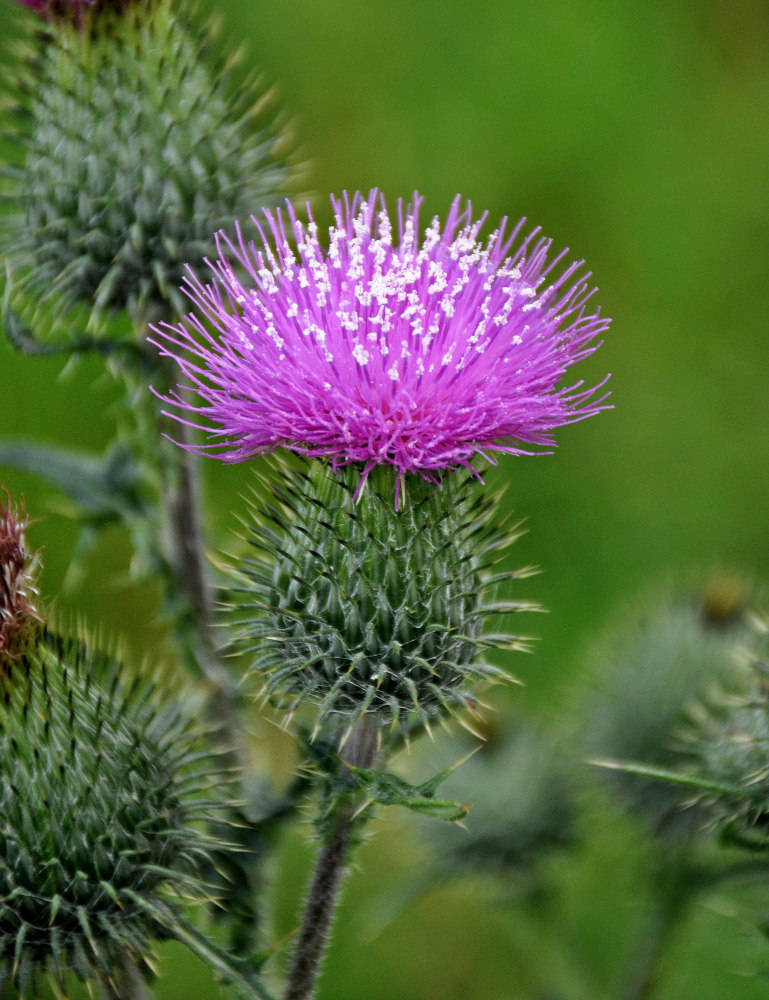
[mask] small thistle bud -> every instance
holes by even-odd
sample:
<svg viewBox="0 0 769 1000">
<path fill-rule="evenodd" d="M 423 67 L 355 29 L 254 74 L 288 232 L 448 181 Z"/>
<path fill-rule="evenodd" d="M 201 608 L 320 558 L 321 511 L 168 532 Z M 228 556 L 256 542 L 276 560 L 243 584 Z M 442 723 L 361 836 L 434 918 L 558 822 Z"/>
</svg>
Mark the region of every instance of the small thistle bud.
<svg viewBox="0 0 769 1000">
<path fill-rule="evenodd" d="M 685 733 L 685 746 L 689 754 L 684 769 L 710 788 L 701 793 L 701 798 L 714 812 L 725 840 L 752 849 L 769 850 L 769 618 L 765 615 L 752 619 L 752 633 L 737 645 L 739 668 L 730 682 L 701 702 L 692 714 L 692 724 Z"/>
<path fill-rule="evenodd" d="M 28 520 L 23 505 L 16 511 L 11 505 L 10 498 L 6 492 L 6 505 L 0 499 L 0 674 L 10 674 L 15 660 L 21 657 L 40 626 L 40 620 L 34 605 L 34 599 L 37 593 L 34 582 L 37 557 L 28 551 L 25 537 Z"/>
<path fill-rule="evenodd" d="M 601 675 L 589 697 L 583 725 L 587 757 L 603 762 L 639 764 L 660 769 L 679 769 L 688 757 L 681 740 L 694 705 L 735 674 L 734 650 L 749 634 L 748 588 L 731 577 L 716 577 L 697 593 L 673 595 L 650 608 L 634 614 L 631 622 L 599 656 L 603 661 Z M 638 774 L 612 769 L 602 772 L 631 809 L 647 820 L 654 832 L 674 835 L 703 832 L 703 816 L 698 810 L 687 808 L 692 799 L 692 789 L 683 785 L 668 784 Z"/>
<path fill-rule="evenodd" d="M 24 65 L 18 87 L 20 108 L 10 123 L 15 136 L 16 161 L 8 191 L 13 213 L 5 225 L 4 248 L 25 300 L 55 303 L 56 313 L 81 305 L 90 310 L 92 327 L 114 310 L 127 309 L 135 324 L 169 317 L 184 308 L 178 288 L 186 261 L 196 262 L 212 252 L 212 232 L 255 206 L 273 204 L 290 171 L 280 151 L 282 135 L 265 111 L 267 97 L 250 82 L 233 79 L 233 62 L 217 58 L 210 29 L 200 29 L 175 0 L 157 2 L 99 6 L 98 16 L 89 9 L 84 31 L 70 18 L 57 22 L 56 30 Z"/>
<path fill-rule="evenodd" d="M 374 714 L 382 724 L 402 724 L 415 716 L 423 723 L 446 711 L 469 706 L 472 683 L 506 675 L 482 659 L 481 652 L 489 646 L 521 647 L 513 636 L 484 636 L 485 625 L 498 614 L 520 610 L 525 605 L 490 600 L 498 585 L 516 575 L 491 573 L 496 554 L 513 536 L 492 524 L 493 498 L 476 496 L 473 475 L 463 469 L 443 476 L 438 484 L 410 475 L 405 482 L 406 502 L 396 508 L 393 500 L 398 472 L 387 466 L 372 470 L 355 504 L 352 500 L 360 481 L 361 467 L 349 466 L 335 473 L 324 463 L 313 462 L 300 471 L 282 467 L 267 504 L 260 499 L 249 540 L 258 554 L 238 566 L 246 581 L 238 596 L 238 618 L 244 644 L 252 656 L 253 670 L 263 679 L 265 692 L 275 695 L 290 713 L 308 700 L 320 707 L 320 721 L 342 716 L 350 725 L 365 712 Z"/>
<path fill-rule="evenodd" d="M 126 958 L 146 972 L 152 953 L 152 941 L 170 935 L 178 921 L 178 895 L 202 894 L 197 868 L 207 860 L 206 840 L 192 825 L 206 805 L 202 797 L 213 780 L 201 767 L 192 742 L 197 737 L 165 690 L 161 709 L 150 685 L 137 682 L 125 686 L 123 667 L 109 657 L 91 652 L 84 641 L 66 641 L 44 632 L 12 674 L 0 677 L 0 994 L 4 995 L 10 981 L 23 997 L 37 997 L 41 978 L 49 976 L 62 987 L 71 971 L 82 981 L 109 986 Z"/>
</svg>

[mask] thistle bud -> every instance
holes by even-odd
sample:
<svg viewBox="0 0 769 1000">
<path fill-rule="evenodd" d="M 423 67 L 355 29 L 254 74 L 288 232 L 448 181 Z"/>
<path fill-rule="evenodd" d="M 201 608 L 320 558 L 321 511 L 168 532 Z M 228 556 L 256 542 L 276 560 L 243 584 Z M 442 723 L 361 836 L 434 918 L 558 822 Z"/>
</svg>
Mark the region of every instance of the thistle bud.
<svg viewBox="0 0 769 1000">
<path fill-rule="evenodd" d="M 584 722 L 586 756 L 605 762 L 640 764 L 653 768 L 677 770 L 687 763 L 687 750 L 682 742 L 693 708 L 721 685 L 730 683 L 736 669 L 734 651 L 749 634 L 749 590 L 745 584 L 730 577 L 716 577 L 697 592 L 672 594 L 650 608 L 635 612 L 631 621 L 598 656 L 602 660 L 601 673 L 589 697 Z M 669 784 L 634 773 L 611 769 L 602 772 L 630 809 L 645 819 L 656 833 L 674 836 L 702 833 L 705 825 L 702 812 L 691 807 L 693 790 L 682 784 Z"/>
<path fill-rule="evenodd" d="M 178 922 L 178 895 L 204 895 L 197 869 L 209 859 L 206 839 L 193 825 L 207 805 L 203 797 L 213 780 L 195 753 L 196 734 L 166 690 L 161 708 L 151 683 L 127 682 L 124 668 L 112 658 L 92 651 L 84 641 L 65 641 L 45 631 L 11 675 L 0 678 L 0 952 L 0 993 L 10 980 L 24 997 L 36 997 L 42 975 L 49 974 L 61 985 L 71 970 L 81 981 L 110 983 L 126 956 L 142 970 L 149 970 L 154 940 L 169 936 Z"/>
<path fill-rule="evenodd" d="M 762 615 L 752 619 L 752 633 L 737 646 L 739 667 L 731 681 L 702 701 L 692 715 L 692 723 L 685 734 L 688 752 L 687 769 L 708 788 L 701 793 L 701 800 L 710 806 L 725 840 L 755 850 L 769 848 L 769 617 Z"/>
<path fill-rule="evenodd" d="M 112 311 L 127 309 L 134 323 L 168 317 L 182 309 L 183 299 L 178 289 L 186 261 L 199 261 L 213 250 L 211 233 L 256 205 L 273 204 L 290 171 L 280 150 L 282 135 L 266 110 L 267 97 L 252 84 L 239 79 L 232 60 L 219 59 L 210 29 L 200 29 L 176 1 L 160 0 L 152 3 L 100 4 L 83 16 L 58 19 L 55 33 L 33 48 L 34 55 L 21 64 L 17 113 L 9 125 L 15 137 L 16 162 L 8 192 L 13 212 L 5 227 L 4 248 L 20 288 L 35 303 L 55 300 L 56 313 L 80 305 L 90 310 L 92 326 Z"/>
<path fill-rule="evenodd" d="M 440 874 L 454 875 L 462 871 L 497 872 L 514 872 L 536 881 L 536 863 L 555 850 L 570 846 L 576 839 L 576 787 L 565 754 L 541 728 L 526 720 L 520 720 L 500 732 L 492 732 L 476 753 L 457 768 L 442 787 L 441 794 L 471 807 L 463 824 L 432 823 L 425 827 L 433 848 L 431 855 Z"/>
</svg>

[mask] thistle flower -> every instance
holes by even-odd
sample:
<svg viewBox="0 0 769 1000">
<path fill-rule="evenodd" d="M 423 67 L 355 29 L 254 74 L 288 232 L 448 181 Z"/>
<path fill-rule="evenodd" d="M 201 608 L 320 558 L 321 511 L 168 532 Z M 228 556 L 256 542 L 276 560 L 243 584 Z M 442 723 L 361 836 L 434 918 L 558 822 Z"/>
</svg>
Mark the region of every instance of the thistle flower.
<svg viewBox="0 0 769 1000">
<path fill-rule="evenodd" d="M 288 204 L 288 227 L 281 213 L 265 212 L 264 226 L 253 218 L 262 246 L 247 241 L 238 225 L 234 242 L 220 232 L 217 245 L 220 259 L 208 264 L 213 280 L 207 285 L 190 270 L 183 288 L 197 310 L 178 326 L 162 324 L 154 330 L 161 353 L 174 357 L 203 402 L 189 402 L 179 393 L 167 397 L 184 422 L 184 411 L 205 419 L 214 441 L 198 448 L 231 463 L 283 447 L 311 456 L 330 457 L 334 468 L 354 461 L 362 466 L 361 484 L 374 465 L 391 465 L 397 470 L 400 487 L 407 472 L 434 479 L 438 469 L 470 465 L 474 456 L 496 451 L 524 454 L 537 447 L 552 448 L 554 429 L 593 415 L 607 406 L 599 387 L 558 386 L 568 368 L 595 351 L 609 321 L 586 308 L 591 295 L 579 262 L 562 267 L 564 252 L 549 260 L 551 244 L 536 230 L 518 242 L 522 222 L 507 236 L 504 224 L 483 243 L 478 236 L 486 216 L 473 220 L 471 207 L 455 199 L 442 231 L 436 217 L 420 239 L 419 198 L 400 215 L 397 242 L 382 197 L 376 191 L 333 202 L 335 217 L 328 250 L 322 248 L 316 223 L 302 224 Z"/>
<path fill-rule="evenodd" d="M 12 507 L 10 498 L 6 492 L 6 504 L 0 503 L 0 673 L 10 673 L 14 661 L 22 653 L 26 643 L 37 629 L 40 622 L 34 603 L 36 592 L 34 577 L 37 560 L 36 556 L 28 551 L 25 537 L 28 520 L 23 504 L 17 511 Z"/>
</svg>

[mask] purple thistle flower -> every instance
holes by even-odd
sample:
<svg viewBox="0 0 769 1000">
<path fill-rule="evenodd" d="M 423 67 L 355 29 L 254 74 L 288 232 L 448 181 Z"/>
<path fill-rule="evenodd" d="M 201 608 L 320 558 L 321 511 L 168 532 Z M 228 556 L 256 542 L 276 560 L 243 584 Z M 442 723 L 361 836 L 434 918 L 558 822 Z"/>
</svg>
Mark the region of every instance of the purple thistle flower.
<svg viewBox="0 0 769 1000">
<path fill-rule="evenodd" d="M 238 225 L 234 242 L 221 232 L 217 237 L 218 261 L 208 263 L 214 282 L 206 285 L 190 270 L 183 289 L 197 310 L 178 326 L 153 327 L 161 353 L 175 359 L 202 402 L 194 403 L 174 391 L 164 398 L 173 408 L 203 417 L 214 441 L 193 448 L 232 463 L 284 447 L 309 456 L 330 457 L 334 468 L 353 461 L 363 465 L 361 485 L 374 465 L 389 464 L 397 470 L 399 483 L 409 471 L 433 480 L 437 469 L 470 465 L 475 454 L 490 461 L 489 450 L 531 455 L 531 447 L 554 447 L 553 430 L 606 409 L 606 395 L 596 395 L 607 379 L 587 390 L 582 383 L 558 387 L 568 367 L 595 352 L 610 321 L 585 308 L 593 293 L 578 261 L 557 272 L 566 251 L 548 261 L 551 244 L 537 229 L 516 244 L 524 220 L 507 236 L 504 223 L 482 244 L 478 235 L 486 216 L 473 220 L 471 207 L 455 199 L 442 232 L 437 217 L 419 240 L 418 196 L 405 212 L 400 202 L 397 244 L 382 196 L 375 192 L 332 201 L 336 215 L 328 251 L 320 245 L 316 222 L 301 223 L 288 203 L 288 226 L 281 213 L 264 212 L 266 226 L 253 219 L 263 246 L 247 241 Z M 177 411 L 176 420 L 199 427 Z"/>
</svg>

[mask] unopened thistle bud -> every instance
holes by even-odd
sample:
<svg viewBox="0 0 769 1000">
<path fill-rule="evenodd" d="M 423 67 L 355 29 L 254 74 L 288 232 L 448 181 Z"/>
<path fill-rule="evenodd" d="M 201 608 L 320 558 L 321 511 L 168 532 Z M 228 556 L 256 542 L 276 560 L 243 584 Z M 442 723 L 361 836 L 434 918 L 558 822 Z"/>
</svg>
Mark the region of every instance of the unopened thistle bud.
<svg viewBox="0 0 769 1000">
<path fill-rule="evenodd" d="M 769 617 L 765 615 L 753 617 L 751 633 L 734 646 L 739 668 L 729 682 L 703 700 L 692 713 L 691 725 L 686 729 L 684 747 L 688 752 L 684 770 L 703 783 L 699 798 L 710 806 L 725 840 L 755 850 L 769 850 Z"/>
<path fill-rule="evenodd" d="M 515 536 L 493 524 L 494 497 L 477 497 L 474 478 L 467 470 L 446 475 L 437 483 L 409 476 L 400 507 L 394 505 L 397 472 L 387 467 L 373 470 L 356 504 L 353 500 L 362 469 L 351 465 L 334 474 L 329 466 L 315 461 L 304 469 L 279 468 L 276 482 L 265 484 L 254 511 L 256 522 L 247 537 L 258 555 L 238 565 L 245 582 L 238 595 L 237 617 L 242 641 L 267 692 L 291 713 L 307 701 L 320 707 L 320 722 L 332 716 L 352 723 L 363 713 L 371 713 L 384 725 L 416 718 L 425 724 L 442 713 L 471 706 L 473 685 L 481 680 L 505 677 L 504 672 L 484 659 L 483 651 L 495 647 L 522 648 L 525 643 L 510 634 L 487 634 L 489 622 L 532 605 L 494 599 L 496 589 L 519 574 L 492 572 L 499 553 Z"/>
<path fill-rule="evenodd" d="M 37 997 L 41 978 L 49 975 L 61 985 L 72 971 L 81 981 L 110 983 L 126 958 L 145 972 L 151 968 L 154 941 L 170 936 L 179 919 L 179 896 L 205 897 L 200 873 L 210 859 L 206 840 L 193 823 L 202 819 L 213 780 L 210 767 L 201 769 L 196 733 L 165 690 L 162 703 L 150 683 L 127 680 L 123 666 L 105 655 L 92 652 L 83 640 L 67 641 L 44 632 L 0 685 L 0 994 L 10 981 L 24 997 Z"/>
<path fill-rule="evenodd" d="M 81 304 L 91 311 L 92 326 L 112 311 L 127 309 L 135 323 L 171 316 L 184 306 L 178 289 L 186 261 L 198 261 L 212 251 L 211 233 L 255 205 L 273 204 L 289 173 L 274 117 L 266 112 L 267 98 L 254 84 L 240 79 L 232 62 L 217 57 L 211 30 L 198 28 L 188 12 L 175 0 L 102 5 L 75 8 L 82 17 L 57 18 L 55 28 L 20 66 L 18 113 L 11 118 L 16 163 L 7 186 L 13 215 L 5 222 L 4 248 L 18 286 L 34 302 L 54 303 L 58 312 Z"/>
<path fill-rule="evenodd" d="M 588 700 L 583 730 L 588 757 L 603 762 L 616 762 L 619 768 L 601 771 L 631 809 L 647 821 L 655 832 L 672 836 L 703 833 L 705 824 L 702 812 L 688 807 L 696 796 L 686 784 L 670 784 L 621 769 L 626 763 L 676 771 L 687 766 L 688 754 L 682 738 L 689 727 L 690 711 L 713 690 L 735 676 L 735 650 L 749 635 L 749 587 L 733 578 L 716 576 L 697 592 L 671 594 L 654 605 L 635 612 L 630 622 L 601 654 L 601 673 Z"/>
<path fill-rule="evenodd" d="M 576 786 L 565 754 L 553 739 L 533 723 L 521 719 L 502 733 L 492 732 L 478 750 L 456 770 L 441 787 L 441 795 L 467 805 L 470 809 L 462 824 L 425 824 L 425 835 L 430 837 L 431 855 L 438 874 L 451 877 L 468 871 L 514 872 L 534 876 L 537 862 L 555 850 L 571 845 L 576 840 Z"/>
<path fill-rule="evenodd" d="M 179 917 L 178 896 L 205 894 L 198 872 L 210 863 L 207 841 L 194 825 L 210 804 L 213 768 L 200 759 L 199 732 L 167 686 L 160 699 L 152 681 L 131 677 L 117 660 L 93 649 L 85 639 L 62 639 L 44 626 L 31 604 L 30 557 L 24 542 L 25 516 L 0 505 L 0 996 L 11 982 L 23 997 L 37 997 L 41 977 L 49 973 L 61 986 L 71 971 L 83 981 L 110 984 L 125 958 L 148 970 L 154 940 L 171 935 Z"/>
</svg>

